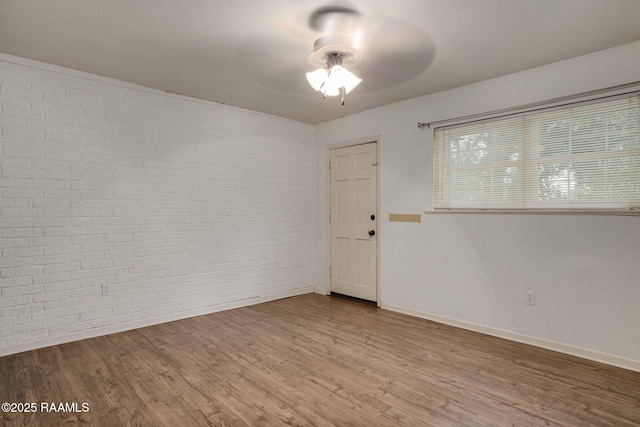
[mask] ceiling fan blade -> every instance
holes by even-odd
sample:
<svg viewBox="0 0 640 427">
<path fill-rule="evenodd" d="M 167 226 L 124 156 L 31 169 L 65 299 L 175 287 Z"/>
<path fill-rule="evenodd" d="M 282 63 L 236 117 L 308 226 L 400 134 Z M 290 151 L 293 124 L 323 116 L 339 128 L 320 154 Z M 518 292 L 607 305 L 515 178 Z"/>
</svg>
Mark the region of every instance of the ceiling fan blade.
<svg viewBox="0 0 640 427">
<path fill-rule="evenodd" d="M 433 61 L 436 51 L 434 44 L 425 30 L 413 24 L 393 17 L 373 14 L 364 14 L 360 31 L 355 37 L 359 44 L 358 48 L 362 51 L 362 60 L 357 64 L 353 66 L 353 71 L 358 73 L 363 80 L 361 91 L 374 91 L 389 88 L 407 82 L 423 73 Z"/>
</svg>

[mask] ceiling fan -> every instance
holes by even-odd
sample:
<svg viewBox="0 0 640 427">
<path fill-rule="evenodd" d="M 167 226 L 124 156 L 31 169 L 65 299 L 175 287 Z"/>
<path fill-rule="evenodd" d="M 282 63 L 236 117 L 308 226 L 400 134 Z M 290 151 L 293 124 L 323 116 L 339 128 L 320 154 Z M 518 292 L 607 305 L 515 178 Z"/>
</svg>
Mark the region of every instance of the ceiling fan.
<svg viewBox="0 0 640 427">
<path fill-rule="evenodd" d="M 425 71 L 434 58 L 435 50 L 427 32 L 419 26 L 395 17 L 365 10 L 357 10 L 351 7 L 330 5 L 293 15 L 286 19 L 269 23 L 246 41 L 238 53 L 238 60 L 242 69 L 256 81 L 270 88 L 286 92 L 301 93 L 300 82 L 306 81 L 325 98 L 341 95 L 343 106 L 345 94 L 352 92 L 361 95 L 372 92 L 389 90 L 416 77 Z"/>
<path fill-rule="evenodd" d="M 345 95 L 355 88 L 362 80 L 349 71 L 345 66 L 358 63 L 362 57 L 361 53 L 356 47 L 356 43 L 352 36 L 346 34 L 358 34 L 358 27 L 360 19 L 360 13 L 352 9 L 334 6 L 317 9 L 310 17 L 309 24 L 312 29 L 324 33 L 330 33 L 315 40 L 313 52 L 308 57 L 309 62 L 316 65 L 326 62 L 323 66 L 311 72 L 306 73 L 307 80 L 311 86 L 325 97 L 341 95 L 341 104 L 344 105 Z"/>
<path fill-rule="evenodd" d="M 349 62 L 356 62 L 353 58 L 359 56 L 359 52 L 352 47 L 353 43 L 347 36 L 325 36 L 316 40 L 314 44 L 314 55 L 326 59 L 326 66 L 316 69 L 315 71 L 306 73 L 306 77 L 310 85 L 317 91 L 323 94 L 324 97 L 342 95 L 341 104 L 344 105 L 344 96 L 359 84 L 362 80 L 349 71 L 345 66 L 345 59 Z"/>
<path fill-rule="evenodd" d="M 369 88 L 375 87 L 376 83 L 381 87 L 389 87 L 407 81 L 423 72 L 431 62 L 435 51 L 426 32 L 421 28 L 393 17 L 370 13 L 363 13 L 352 8 L 341 6 L 324 6 L 313 11 L 308 20 L 309 28 L 322 35 L 313 43 L 313 51 L 306 57 L 309 64 L 321 67 L 306 74 L 307 80 L 311 86 L 325 97 L 341 95 L 341 104 L 344 105 L 344 97 L 366 78 Z M 364 78 L 358 77 L 346 67 L 358 69 Z"/>
</svg>

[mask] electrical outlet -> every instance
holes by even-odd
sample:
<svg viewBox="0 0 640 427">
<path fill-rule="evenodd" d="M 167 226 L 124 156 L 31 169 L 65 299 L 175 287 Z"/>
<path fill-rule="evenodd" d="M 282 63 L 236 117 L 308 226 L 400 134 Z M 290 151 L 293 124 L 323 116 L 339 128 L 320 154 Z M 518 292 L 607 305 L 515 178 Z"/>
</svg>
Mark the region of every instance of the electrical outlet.
<svg viewBox="0 0 640 427">
<path fill-rule="evenodd" d="M 525 294 L 525 304 L 530 305 L 535 305 L 535 292 L 533 291 L 526 291 Z"/>
<path fill-rule="evenodd" d="M 111 292 L 110 285 L 106 284 L 103 284 L 102 287 L 102 294 L 103 296 L 107 296 L 110 295 Z"/>
</svg>

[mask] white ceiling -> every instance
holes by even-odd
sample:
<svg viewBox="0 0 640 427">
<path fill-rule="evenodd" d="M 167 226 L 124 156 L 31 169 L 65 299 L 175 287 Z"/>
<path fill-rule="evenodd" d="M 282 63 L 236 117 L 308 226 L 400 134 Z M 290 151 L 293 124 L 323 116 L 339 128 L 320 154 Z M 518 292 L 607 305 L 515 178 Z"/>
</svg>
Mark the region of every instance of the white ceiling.
<svg viewBox="0 0 640 427">
<path fill-rule="evenodd" d="M 0 0 L 0 52 L 68 67 L 167 91 L 269 113 L 313 124 L 399 101 L 577 56 L 640 39 L 640 0 L 379 0 L 340 2 L 283 0 Z M 361 45 L 363 60 L 351 69 L 364 81 L 348 95 L 344 106 L 335 98 L 324 99 L 307 84 L 304 73 L 315 68 L 306 61 L 315 40 L 324 33 L 310 29 L 309 20 L 314 11 L 330 5 L 348 7 L 360 11 L 363 27 Z"/>
</svg>

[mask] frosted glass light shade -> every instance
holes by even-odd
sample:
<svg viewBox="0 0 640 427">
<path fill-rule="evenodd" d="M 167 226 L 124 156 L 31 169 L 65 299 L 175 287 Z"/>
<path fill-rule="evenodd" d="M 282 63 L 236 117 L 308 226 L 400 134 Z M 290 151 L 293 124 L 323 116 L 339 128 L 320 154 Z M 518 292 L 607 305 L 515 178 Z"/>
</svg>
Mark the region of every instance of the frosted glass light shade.
<svg viewBox="0 0 640 427">
<path fill-rule="evenodd" d="M 327 70 L 324 68 L 320 68 L 314 71 L 306 73 L 306 77 L 309 83 L 314 89 L 314 90 L 319 91 L 322 86 L 325 82 L 327 80 L 328 74 Z"/>
<path fill-rule="evenodd" d="M 306 73 L 307 80 L 312 87 L 326 96 L 336 96 L 340 94 L 340 88 L 344 88 L 346 94 L 348 93 L 359 84 L 362 80 L 354 75 L 345 68 L 339 65 L 335 65 L 328 71 L 323 67 L 312 72 Z"/>
<path fill-rule="evenodd" d="M 336 83 L 336 81 L 331 79 L 331 77 L 328 77 L 320 91 L 323 95 L 328 96 L 337 96 L 340 94 L 339 87 Z"/>
<path fill-rule="evenodd" d="M 337 81 L 337 87 L 344 87 L 347 94 L 361 82 L 362 80 L 357 77 L 345 68 L 341 66 L 336 66 L 332 69 L 331 74 Z M 331 75 L 329 78 L 331 79 Z"/>
</svg>

